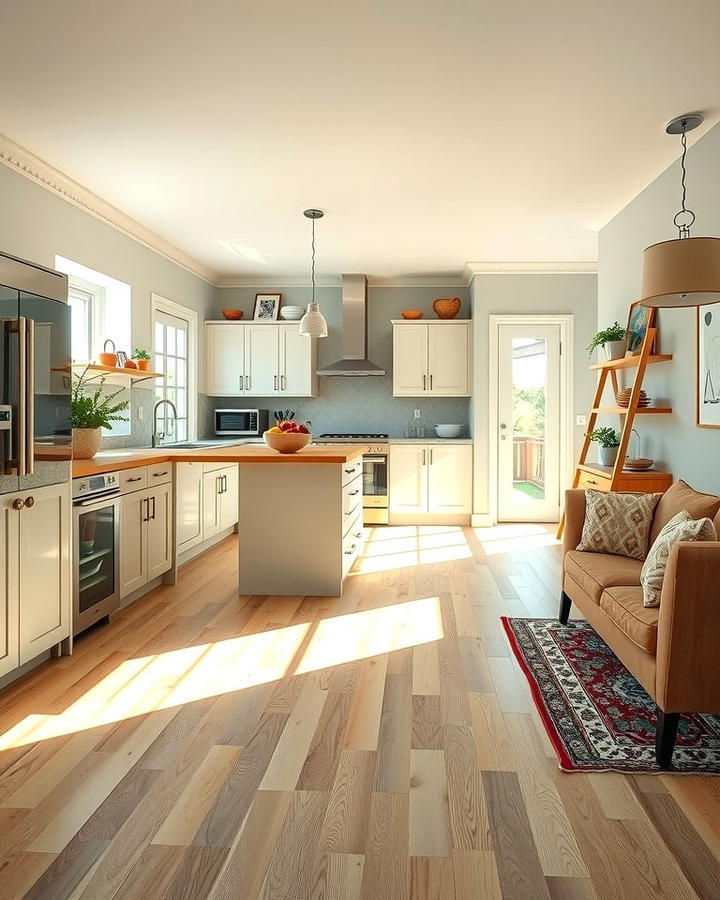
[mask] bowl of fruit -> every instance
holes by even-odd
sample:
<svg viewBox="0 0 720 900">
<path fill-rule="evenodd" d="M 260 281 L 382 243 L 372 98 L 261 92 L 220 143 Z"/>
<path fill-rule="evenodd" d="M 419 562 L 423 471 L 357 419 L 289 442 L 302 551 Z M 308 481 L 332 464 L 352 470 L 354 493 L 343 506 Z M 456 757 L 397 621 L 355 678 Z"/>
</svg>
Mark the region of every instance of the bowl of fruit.
<svg viewBox="0 0 720 900">
<path fill-rule="evenodd" d="M 284 413 L 275 413 L 276 424 L 264 432 L 263 437 L 266 445 L 277 452 L 284 454 L 290 454 L 298 451 L 308 444 L 311 439 L 311 434 L 307 425 L 294 422 L 291 410 Z"/>
</svg>

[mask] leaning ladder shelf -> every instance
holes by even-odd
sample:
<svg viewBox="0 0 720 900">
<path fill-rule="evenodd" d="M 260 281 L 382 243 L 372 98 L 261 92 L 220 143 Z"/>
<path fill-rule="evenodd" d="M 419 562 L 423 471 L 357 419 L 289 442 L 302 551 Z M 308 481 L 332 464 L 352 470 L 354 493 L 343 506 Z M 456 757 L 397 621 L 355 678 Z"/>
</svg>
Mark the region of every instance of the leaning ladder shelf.
<svg viewBox="0 0 720 900">
<path fill-rule="evenodd" d="M 650 353 L 657 339 L 657 328 L 648 329 L 639 355 L 594 364 L 589 368 L 599 371 L 599 377 L 587 424 L 587 431 L 575 470 L 572 488 L 591 486 L 610 491 L 627 490 L 640 492 L 666 489 L 672 480 L 670 473 L 642 471 L 628 471 L 623 468 L 636 415 L 668 415 L 673 412 L 671 407 L 639 407 L 638 403 L 647 366 L 672 360 L 672 355 Z M 618 414 L 621 418 L 621 437 L 615 464 L 611 467 L 589 464 L 586 459 L 592 443 L 588 434 L 594 430 L 598 418 L 602 414 Z M 609 375 L 614 395 L 616 398 L 619 388 L 617 371 L 636 368 L 628 406 L 602 406 L 602 400 Z M 558 538 L 562 536 L 565 519 L 564 512 L 557 530 Z"/>
</svg>

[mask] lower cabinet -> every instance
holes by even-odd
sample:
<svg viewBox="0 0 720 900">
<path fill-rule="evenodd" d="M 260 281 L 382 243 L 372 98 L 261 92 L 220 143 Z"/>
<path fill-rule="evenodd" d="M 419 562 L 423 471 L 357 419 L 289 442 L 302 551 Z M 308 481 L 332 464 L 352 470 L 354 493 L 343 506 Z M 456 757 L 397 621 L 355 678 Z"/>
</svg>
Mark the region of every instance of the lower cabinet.
<svg viewBox="0 0 720 900">
<path fill-rule="evenodd" d="M 389 457 L 389 512 L 400 515 L 417 514 L 470 514 L 472 506 L 472 445 L 462 444 L 399 444 L 390 446 Z"/>
<path fill-rule="evenodd" d="M 234 526 L 238 520 L 238 464 L 219 467 L 210 463 L 177 463 L 176 468 L 176 499 L 177 513 L 176 540 L 178 553 L 182 554 L 197 545 Z"/>
<path fill-rule="evenodd" d="M 120 574 L 120 597 L 125 597 L 142 587 L 148 582 L 169 570 L 172 565 L 173 522 L 172 517 L 172 483 L 165 483 L 146 489 L 123 495 L 121 501 Z"/>
<path fill-rule="evenodd" d="M 3 495 L 0 499 L 0 646 L 0 676 L 24 664 L 69 636 L 71 615 L 71 574 L 70 570 L 71 510 L 70 485 L 62 484 L 26 490 L 17 494 Z"/>
</svg>

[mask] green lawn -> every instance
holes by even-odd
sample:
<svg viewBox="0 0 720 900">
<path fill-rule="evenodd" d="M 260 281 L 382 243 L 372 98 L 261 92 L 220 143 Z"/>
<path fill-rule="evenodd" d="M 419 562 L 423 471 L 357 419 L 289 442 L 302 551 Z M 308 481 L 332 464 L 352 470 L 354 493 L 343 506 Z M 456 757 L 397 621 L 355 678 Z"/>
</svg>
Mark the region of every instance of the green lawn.
<svg viewBox="0 0 720 900">
<path fill-rule="evenodd" d="M 514 489 L 523 493 L 533 499 L 540 500 L 545 498 L 544 489 L 537 486 L 529 482 L 516 481 L 514 484 Z"/>
</svg>

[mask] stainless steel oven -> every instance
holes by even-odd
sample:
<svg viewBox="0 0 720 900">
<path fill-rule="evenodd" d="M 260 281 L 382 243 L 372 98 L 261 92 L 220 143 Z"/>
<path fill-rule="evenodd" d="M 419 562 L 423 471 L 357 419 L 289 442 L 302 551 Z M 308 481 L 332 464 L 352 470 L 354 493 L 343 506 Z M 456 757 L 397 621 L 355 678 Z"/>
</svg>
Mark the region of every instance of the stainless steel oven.
<svg viewBox="0 0 720 900">
<path fill-rule="evenodd" d="M 115 472 L 73 480 L 74 537 L 73 554 L 73 634 L 77 634 L 113 612 L 120 605 L 119 573 L 120 480 L 119 473 Z"/>
<path fill-rule="evenodd" d="M 363 456 L 363 472 L 362 476 L 363 492 L 363 524 L 388 524 L 389 519 L 388 486 L 388 456 L 386 451 L 378 447 L 372 448 L 372 452 Z"/>
<path fill-rule="evenodd" d="M 214 413 L 215 434 L 219 436 L 231 436 L 260 437 L 267 430 L 269 418 L 268 410 L 254 409 L 216 409 Z"/>
</svg>

